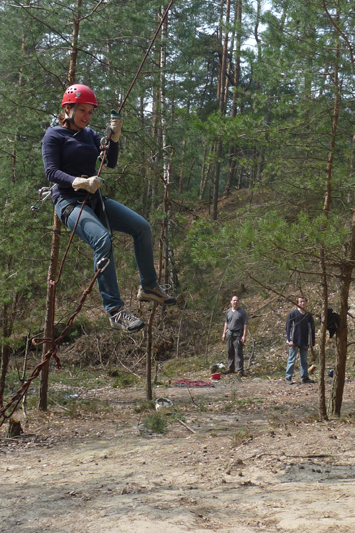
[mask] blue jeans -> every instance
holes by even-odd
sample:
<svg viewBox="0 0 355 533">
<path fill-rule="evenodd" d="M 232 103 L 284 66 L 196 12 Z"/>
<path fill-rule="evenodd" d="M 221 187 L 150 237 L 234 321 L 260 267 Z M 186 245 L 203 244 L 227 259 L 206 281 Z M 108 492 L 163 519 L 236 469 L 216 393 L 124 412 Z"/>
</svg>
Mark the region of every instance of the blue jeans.
<svg viewBox="0 0 355 533">
<path fill-rule="evenodd" d="M 98 287 L 102 298 L 104 308 L 108 312 L 124 305 L 119 291 L 113 253 L 112 241 L 106 223 L 106 218 L 101 205 L 101 201 L 99 198 L 94 206 L 85 205 L 80 217 L 76 233 L 83 241 L 90 245 L 93 251 L 95 272 L 97 271 L 97 264 L 101 259 L 109 258 L 109 264 L 97 278 Z M 133 236 L 135 257 L 143 289 L 151 289 L 157 285 L 157 276 L 154 265 L 152 238 L 150 225 L 146 220 L 135 212 L 121 204 L 111 199 L 103 199 L 111 231 L 121 232 Z M 75 206 L 67 220 L 67 226 L 72 231 L 82 206 L 74 199 L 67 199 L 59 198 L 55 206 L 56 213 L 60 219 L 64 209 L 71 203 Z"/>
<path fill-rule="evenodd" d="M 292 378 L 293 373 L 297 354 L 299 350 L 300 360 L 300 371 L 302 380 L 308 378 L 308 348 L 295 345 L 295 346 L 289 348 L 289 354 L 287 363 L 286 374 L 286 378 Z"/>
</svg>

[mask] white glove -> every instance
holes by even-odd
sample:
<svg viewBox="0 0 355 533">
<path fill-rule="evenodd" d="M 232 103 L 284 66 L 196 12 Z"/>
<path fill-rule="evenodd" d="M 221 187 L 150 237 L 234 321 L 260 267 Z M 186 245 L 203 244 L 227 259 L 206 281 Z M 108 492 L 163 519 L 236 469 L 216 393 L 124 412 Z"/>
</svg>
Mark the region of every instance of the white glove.
<svg viewBox="0 0 355 533">
<path fill-rule="evenodd" d="M 79 177 L 75 178 L 72 184 L 73 189 L 76 191 L 80 189 L 83 189 L 87 191 L 92 194 L 93 194 L 102 186 L 102 182 L 98 176 L 88 177 L 90 178 Z"/>
<path fill-rule="evenodd" d="M 110 122 L 111 136 L 111 140 L 114 142 L 118 142 L 119 139 L 121 134 L 122 124 L 123 121 L 121 116 L 119 115 L 114 111 L 111 112 Z"/>
</svg>

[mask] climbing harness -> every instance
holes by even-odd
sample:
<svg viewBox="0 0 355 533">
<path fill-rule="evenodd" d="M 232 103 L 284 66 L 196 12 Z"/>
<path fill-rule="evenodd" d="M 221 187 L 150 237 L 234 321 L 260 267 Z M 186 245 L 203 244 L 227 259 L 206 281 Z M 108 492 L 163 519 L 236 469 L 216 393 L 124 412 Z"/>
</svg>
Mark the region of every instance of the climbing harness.
<svg viewBox="0 0 355 533">
<path fill-rule="evenodd" d="M 62 368 L 57 352 L 57 348 L 66 333 L 72 326 L 74 320 L 81 309 L 87 297 L 91 291 L 98 277 L 109 264 L 109 258 L 103 258 L 96 264 L 97 270 L 89 286 L 84 292 L 76 310 L 69 319 L 64 329 L 58 338 L 45 338 L 33 340 L 33 344 L 37 346 L 50 343 L 51 347 L 44 356 L 40 364 L 36 366 L 28 380 L 25 381 L 22 386 L 7 404 L 4 406 L 2 397 L 0 397 L 0 428 L 5 421 L 10 418 L 27 392 L 33 380 L 38 377 L 43 368 L 49 361 L 53 355 L 58 369 Z M 170 0 L 168 7 L 167 7 L 153 38 L 130 86 L 120 106 L 117 114 L 113 111 L 114 116 L 119 116 L 141 71 L 146 60 L 163 24 L 166 19 L 174 0 Z M 52 291 L 52 326 L 54 326 L 55 310 L 55 295 L 56 287 L 60 279 L 66 258 L 78 224 L 82 211 L 89 197 L 88 194 L 85 200 L 84 200 L 78 217 L 72 232 L 60 266 L 58 276 L 56 281 L 50 280 L 50 287 Z M 112 132 L 110 127 L 108 127 L 104 136 L 101 140 L 101 145 L 100 162 L 97 176 L 99 176 L 104 166 Z M 32 212 L 38 210 L 42 202 L 46 200 L 50 195 L 55 184 L 51 187 L 42 187 L 39 191 L 39 197 L 37 201 L 31 208 Z M 100 188 L 99 192 L 102 208 L 104 212 L 108 230 L 112 235 Z M 71 97 L 66 94 L 66 98 Z"/>
</svg>

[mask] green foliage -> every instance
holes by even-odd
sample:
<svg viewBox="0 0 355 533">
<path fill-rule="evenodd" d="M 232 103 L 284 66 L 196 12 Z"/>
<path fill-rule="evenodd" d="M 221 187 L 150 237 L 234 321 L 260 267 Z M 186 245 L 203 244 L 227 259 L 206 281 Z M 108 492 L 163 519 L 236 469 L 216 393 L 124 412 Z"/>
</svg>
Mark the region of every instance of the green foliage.
<svg viewBox="0 0 355 533">
<path fill-rule="evenodd" d="M 136 384 L 139 380 L 135 375 L 123 372 L 118 374 L 118 376 L 114 378 L 114 380 L 112 384 L 112 388 L 125 388 L 130 387 Z"/>
<path fill-rule="evenodd" d="M 147 411 L 155 410 L 155 402 L 153 401 L 147 400 L 143 400 L 139 399 L 136 404 L 134 408 L 134 412 L 137 413 L 143 413 Z"/>
<path fill-rule="evenodd" d="M 189 305 L 215 306 L 217 288 L 227 273 L 232 281 L 252 276 L 277 290 L 297 272 L 309 281 L 319 281 L 320 249 L 334 275 L 348 259 L 352 233 L 354 133 L 353 66 L 351 52 L 355 19 L 351 2 L 338 1 L 336 18 L 343 35 L 339 35 L 322 5 L 306 1 L 266 3 L 259 17 L 253 2 L 243 2 L 242 22 L 238 22 L 233 7 L 228 25 L 221 13 L 221 4 L 215 1 L 181 0 L 169 14 L 164 87 L 159 66 L 160 36 L 156 42 L 123 112 L 124 118 L 119 166 L 104 172 L 105 193 L 150 218 L 156 243 L 166 216 L 163 206 L 162 131 L 163 123 L 171 178 L 169 226 L 170 244 L 174 250 L 181 288 L 196 295 Z M 37 212 L 30 209 L 37 199 L 37 190 L 46 184 L 41 157 L 41 140 L 47 127 L 54 123 L 68 75 L 75 8 L 72 2 L 53 3 L 46 0 L 22 5 L 4 0 L 0 9 L 0 93 L 4 104 L 0 110 L 2 141 L 0 149 L 0 211 L 2 226 L 0 245 L 0 305 L 3 325 L 10 316 L 15 318 L 12 332 L 2 332 L 0 344 L 18 348 L 26 335 L 43 330 L 53 211 L 50 199 Z M 115 0 L 98 5 L 88 1 L 82 7 L 75 80 L 93 86 L 100 104 L 91 126 L 103 134 L 111 108 L 116 109 L 128 90 L 155 31 L 161 3 L 138 0 L 119 2 Z M 93 272 L 91 250 L 75 237 L 57 293 L 61 321 L 71 314 Z M 119 236 L 114 242 L 119 284 L 129 294 L 134 294 L 139 280 L 129 238 Z M 219 188 L 221 198 L 217 222 L 200 214 L 190 217 L 199 196 L 210 200 L 216 163 L 221 166 Z M 221 59 L 220 28 L 229 32 L 227 104 L 222 113 L 216 96 Z M 330 160 L 333 164 L 330 178 L 331 212 L 323 212 Z M 232 73 L 237 60 L 236 39 L 241 43 L 239 85 L 235 86 Z M 340 107 L 335 136 L 332 119 L 336 95 Z M 223 205 L 229 191 L 235 191 L 236 205 Z M 63 227 L 60 256 L 64 253 L 69 234 Z M 236 166 L 229 186 L 224 191 L 231 162 Z M 128 386 L 122 373 L 113 386 Z M 259 32 L 256 46 L 249 46 L 256 27 Z M 158 92 L 164 92 L 165 106 L 163 117 Z M 216 141 L 222 144 L 221 153 L 215 149 Z M 90 323 L 77 323 L 87 329 Z M 212 210 L 204 203 L 205 213 Z"/>
<path fill-rule="evenodd" d="M 167 421 L 165 415 L 158 412 L 155 412 L 144 417 L 143 422 L 144 427 L 148 430 L 154 433 L 161 434 L 165 434 L 168 430 L 168 426 Z"/>
<path fill-rule="evenodd" d="M 253 439 L 253 436 L 251 432 L 248 428 L 240 428 L 236 433 L 232 441 L 231 447 L 234 448 L 239 446 L 244 443 Z"/>
<path fill-rule="evenodd" d="M 180 421 L 185 422 L 186 420 L 185 416 L 183 414 L 180 410 L 175 408 L 173 412 L 169 413 L 169 423 L 178 422 Z"/>
</svg>

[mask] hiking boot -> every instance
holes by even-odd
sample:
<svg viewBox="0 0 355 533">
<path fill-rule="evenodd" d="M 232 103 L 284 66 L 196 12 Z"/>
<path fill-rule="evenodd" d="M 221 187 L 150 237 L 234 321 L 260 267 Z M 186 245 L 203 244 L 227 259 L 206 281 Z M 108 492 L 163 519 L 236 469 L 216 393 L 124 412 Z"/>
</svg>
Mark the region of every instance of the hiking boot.
<svg viewBox="0 0 355 533">
<path fill-rule="evenodd" d="M 303 379 L 302 378 L 302 383 L 309 384 L 314 384 L 315 382 L 308 377 Z"/>
<path fill-rule="evenodd" d="M 110 318 L 109 316 L 110 323 L 112 328 L 132 333 L 136 332 L 144 327 L 144 322 L 135 316 L 124 309 L 119 309 L 110 313 Z"/>
<path fill-rule="evenodd" d="M 292 377 L 286 377 L 285 380 L 288 384 L 292 385 L 293 384 Z"/>
<path fill-rule="evenodd" d="M 232 369 L 228 369 L 228 370 L 221 373 L 224 375 L 234 374 L 235 372 L 236 371 Z"/>
<path fill-rule="evenodd" d="M 244 372 L 243 371 L 239 371 L 235 374 L 239 377 L 244 377 Z"/>
<path fill-rule="evenodd" d="M 172 305 L 176 304 L 176 299 L 168 295 L 163 286 L 158 285 L 152 289 L 144 289 L 140 286 L 137 296 L 137 300 L 144 302 L 153 302 L 162 305 Z"/>
</svg>

